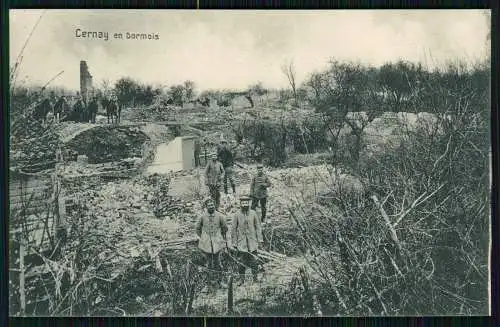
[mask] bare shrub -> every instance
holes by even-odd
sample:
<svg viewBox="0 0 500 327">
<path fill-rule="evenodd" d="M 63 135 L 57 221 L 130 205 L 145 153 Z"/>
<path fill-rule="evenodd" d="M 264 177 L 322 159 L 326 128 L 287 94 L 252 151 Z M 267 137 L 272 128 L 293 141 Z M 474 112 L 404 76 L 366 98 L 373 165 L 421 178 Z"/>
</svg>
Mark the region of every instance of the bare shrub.
<svg viewBox="0 0 500 327">
<path fill-rule="evenodd" d="M 359 159 L 358 164 L 348 169 L 363 182 L 365 195 L 362 202 L 353 202 L 351 196 L 338 185 L 332 185 L 334 199 L 322 202 L 323 206 L 314 208 L 305 203 L 290 209 L 303 242 L 311 253 L 310 264 L 319 276 L 318 291 L 322 300 L 333 297 L 337 300 L 325 307 L 324 312 L 339 314 L 387 315 L 484 314 L 488 313 L 488 237 L 490 194 L 488 160 L 490 152 L 488 110 L 488 70 L 482 66 L 467 70 L 457 66 L 449 66 L 443 70 L 422 74 L 419 81 L 421 95 L 413 99 L 414 111 L 422 107 L 424 102 L 433 101 L 434 123 L 413 128 L 402 126 L 400 145 Z"/>
<path fill-rule="evenodd" d="M 293 152 L 307 154 L 311 154 L 320 151 L 324 151 L 327 147 L 326 135 L 324 127 L 324 123 L 319 117 L 313 116 L 302 119 L 292 119 L 282 118 L 278 121 L 256 120 L 248 120 L 240 122 L 235 128 L 235 133 L 238 140 L 246 139 L 250 147 L 249 152 L 250 157 L 259 161 L 263 160 L 268 162 L 272 166 L 280 166 L 284 164 L 288 158 L 289 152 Z"/>
</svg>

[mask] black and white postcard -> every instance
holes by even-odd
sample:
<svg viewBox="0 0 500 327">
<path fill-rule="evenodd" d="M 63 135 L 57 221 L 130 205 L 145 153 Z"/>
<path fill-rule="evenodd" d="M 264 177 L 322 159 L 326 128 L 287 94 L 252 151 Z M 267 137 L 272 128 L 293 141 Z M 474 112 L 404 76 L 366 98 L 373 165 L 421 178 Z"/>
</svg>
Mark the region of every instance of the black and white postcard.
<svg viewBox="0 0 500 327">
<path fill-rule="evenodd" d="M 489 315 L 490 305 L 491 138 L 490 133 L 490 12 L 482 10 L 354 10 L 293 11 L 143 10 L 51 10 L 9 10 L 10 55 L 9 238 L 9 303 L 11 316 L 360 316 Z"/>
</svg>

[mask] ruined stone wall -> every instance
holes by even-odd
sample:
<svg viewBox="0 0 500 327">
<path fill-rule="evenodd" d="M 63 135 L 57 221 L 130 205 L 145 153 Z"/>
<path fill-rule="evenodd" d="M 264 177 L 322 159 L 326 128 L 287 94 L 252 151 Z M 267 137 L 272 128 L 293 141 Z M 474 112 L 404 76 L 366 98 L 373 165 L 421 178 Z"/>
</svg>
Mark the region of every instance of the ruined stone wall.
<svg viewBox="0 0 500 327">
<path fill-rule="evenodd" d="M 86 61 L 81 61 L 80 64 L 80 93 L 84 101 L 86 104 L 92 92 L 92 76 L 89 71 Z"/>
</svg>

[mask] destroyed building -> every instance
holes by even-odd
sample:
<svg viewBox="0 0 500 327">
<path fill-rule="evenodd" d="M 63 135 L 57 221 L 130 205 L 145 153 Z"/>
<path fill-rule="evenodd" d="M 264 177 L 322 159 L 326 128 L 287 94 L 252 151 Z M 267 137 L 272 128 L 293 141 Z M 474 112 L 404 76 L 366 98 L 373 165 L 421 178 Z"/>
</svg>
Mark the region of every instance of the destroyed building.
<svg viewBox="0 0 500 327">
<path fill-rule="evenodd" d="M 93 78 L 89 71 L 86 61 L 81 60 L 83 61 L 80 61 L 80 93 L 85 104 L 88 100 L 92 93 L 92 80 Z"/>
</svg>

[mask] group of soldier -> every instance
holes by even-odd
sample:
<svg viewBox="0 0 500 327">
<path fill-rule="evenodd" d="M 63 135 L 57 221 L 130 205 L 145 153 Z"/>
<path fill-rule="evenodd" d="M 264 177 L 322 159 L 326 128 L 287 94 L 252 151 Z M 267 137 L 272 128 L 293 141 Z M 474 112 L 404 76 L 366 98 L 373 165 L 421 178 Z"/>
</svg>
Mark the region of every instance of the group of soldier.
<svg viewBox="0 0 500 327">
<path fill-rule="evenodd" d="M 96 118 L 99 106 L 98 103 L 98 97 L 95 95 L 90 95 L 88 101 L 81 96 L 78 91 L 72 106 L 68 103 L 67 97 L 63 95 L 56 97 L 54 92 L 51 92 L 49 96 L 44 96 L 36 103 L 34 111 L 34 117 L 35 119 L 43 122 L 49 120 L 53 120 L 57 122 L 65 121 L 69 121 L 91 123 L 96 123 Z M 112 102 L 104 98 L 103 102 L 106 104 Z M 106 109 L 107 113 L 109 111 L 107 107 Z M 108 123 L 109 121 L 109 114 L 108 116 Z"/>
<path fill-rule="evenodd" d="M 268 176 L 264 173 L 262 164 L 258 164 L 256 174 L 252 177 L 249 195 L 244 194 L 239 197 L 240 209 L 232 218 L 230 245 L 228 241 L 227 234 L 229 230 L 227 223 L 226 216 L 219 211 L 221 196 L 221 185 L 226 195 L 231 191 L 236 196 L 236 185 L 233 172 L 234 164 L 234 153 L 227 141 L 222 140 L 217 152 L 210 153 L 210 158 L 205 169 L 205 183 L 211 196 L 204 203 L 206 211 L 198 220 L 196 230 L 199 237 L 198 247 L 204 255 L 206 265 L 210 269 L 217 270 L 221 269 L 220 252 L 226 249 L 235 254 L 239 272 L 237 284 L 241 285 L 244 280 L 244 274 L 247 267 L 251 269 L 254 281 L 257 281 L 260 270 L 257 255 L 257 250 L 262 247 L 263 241 L 262 226 L 266 224 L 267 189 L 271 186 Z M 256 211 L 257 206 L 260 206 L 261 215 L 259 217 Z M 223 281 L 219 278 L 216 283 L 221 285 Z"/>
<path fill-rule="evenodd" d="M 211 197 L 215 204 L 216 211 L 219 209 L 221 196 L 220 189 L 223 184 L 224 193 L 228 194 L 230 185 L 234 196 L 236 193 L 236 187 L 234 177 L 234 152 L 226 140 L 222 139 L 220 145 L 216 152 L 210 153 L 210 159 L 207 163 L 205 170 L 205 183 L 209 191 Z M 257 172 L 252 178 L 250 186 L 251 210 L 255 210 L 259 205 L 261 209 L 261 222 L 265 224 L 267 200 L 267 190 L 271 185 L 269 178 L 264 172 L 262 164 L 257 164 Z"/>
</svg>

